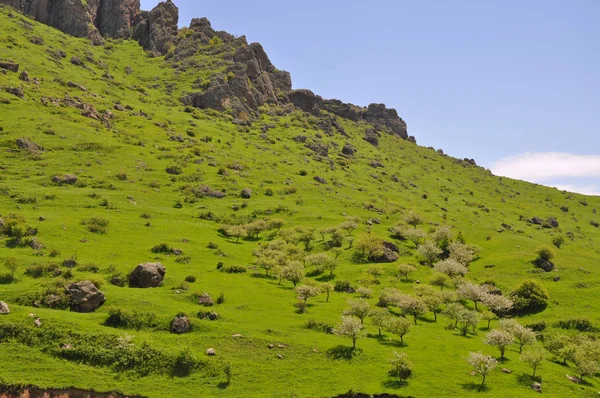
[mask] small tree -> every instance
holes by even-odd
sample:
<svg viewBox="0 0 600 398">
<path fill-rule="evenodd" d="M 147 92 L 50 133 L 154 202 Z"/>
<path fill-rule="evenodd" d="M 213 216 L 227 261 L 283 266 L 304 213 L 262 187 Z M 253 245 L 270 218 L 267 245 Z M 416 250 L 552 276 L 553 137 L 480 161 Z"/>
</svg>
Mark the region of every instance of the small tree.
<svg viewBox="0 0 600 398">
<path fill-rule="evenodd" d="M 413 211 L 411 211 L 404 217 L 404 221 L 415 228 L 419 225 L 423 223 L 423 217 Z"/>
<path fill-rule="evenodd" d="M 440 254 L 442 254 L 442 250 L 432 241 L 428 241 L 418 246 L 417 253 L 423 260 L 427 265 L 432 266 L 434 262 L 438 259 Z"/>
<path fill-rule="evenodd" d="M 497 317 L 493 312 L 489 311 L 483 311 L 481 315 L 482 319 L 486 321 L 487 321 L 487 328 L 489 331 L 490 327 L 491 321 L 497 319 Z"/>
<path fill-rule="evenodd" d="M 381 330 L 386 327 L 388 323 L 391 318 L 389 311 L 385 308 L 375 307 L 370 312 L 369 316 L 373 325 L 378 328 L 378 335 L 381 336 Z"/>
<path fill-rule="evenodd" d="M 475 329 L 478 323 L 481 318 L 478 312 L 474 311 L 466 310 L 461 313 L 459 320 L 459 328 L 463 336 L 467 336 L 468 330 L 470 326 L 475 334 Z"/>
<path fill-rule="evenodd" d="M 573 357 L 573 361 L 576 367 L 580 379 L 583 380 L 587 376 L 592 376 L 600 372 L 600 367 L 598 361 L 593 352 L 583 349 L 580 347 L 575 351 L 575 355 Z"/>
<path fill-rule="evenodd" d="M 333 333 L 337 335 L 344 336 L 352 339 L 353 345 L 353 351 L 356 347 L 356 341 L 364 336 L 363 328 L 364 328 L 363 324 L 358 318 L 351 316 L 342 316 L 340 323 L 333 329 Z"/>
<path fill-rule="evenodd" d="M 403 344 L 403 337 L 409 332 L 412 325 L 411 321 L 405 318 L 401 317 L 391 317 L 386 325 L 386 329 L 391 333 L 399 336 L 402 344 Z"/>
<path fill-rule="evenodd" d="M 544 345 L 547 350 L 552 354 L 558 358 L 562 359 L 563 365 L 567 365 L 568 360 L 573 360 L 577 346 L 573 340 L 570 336 L 563 334 L 549 333 L 544 335 Z"/>
<path fill-rule="evenodd" d="M 457 328 L 460 321 L 465 311 L 467 311 L 461 304 L 457 303 L 450 303 L 442 313 L 455 323 L 448 328 Z"/>
<path fill-rule="evenodd" d="M 235 242 L 238 243 L 240 238 L 243 237 L 247 236 L 248 233 L 245 227 L 240 225 L 232 225 L 225 228 L 226 235 L 231 237 L 236 238 Z"/>
<path fill-rule="evenodd" d="M 466 266 L 467 266 L 475 259 L 476 253 L 476 249 L 472 246 L 461 243 L 455 242 L 451 244 L 449 248 L 450 252 L 449 258 L 454 260 Z"/>
<path fill-rule="evenodd" d="M 334 289 L 334 286 L 330 283 L 323 283 L 319 285 L 322 292 L 326 294 L 326 302 L 330 301 L 329 300 L 330 294 Z"/>
<path fill-rule="evenodd" d="M 415 325 L 417 325 L 417 320 L 418 316 L 422 315 L 426 312 L 427 308 L 423 302 L 423 301 L 415 297 L 408 295 L 399 295 L 394 305 L 400 308 L 403 314 L 412 316 Z"/>
<path fill-rule="evenodd" d="M 279 231 L 286 223 L 286 221 L 284 219 L 280 218 L 274 218 L 267 221 L 268 227 L 270 229 L 276 229 Z"/>
<path fill-rule="evenodd" d="M 514 304 L 512 300 L 505 296 L 496 295 L 492 294 L 485 294 L 482 298 L 482 302 L 492 311 L 498 316 L 502 316 L 509 312 L 513 308 Z"/>
<path fill-rule="evenodd" d="M 338 228 L 345 230 L 348 234 L 348 236 L 352 235 L 352 232 L 358 228 L 358 223 L 357 223 L 353 221 L 346 221 L 341 224 L 340 224 Z"/>
<path fill-rule="evenodd" d="M 397 266 L 398 275 L 404 277 L 405 280 L 408 281 L 409 274 L 417 270 L 417 268 L 412 265 L 408 264 L 401 264 Z"/>
<path fill-rule="evenodd" d="M 258 239 L 261 232 L 265 231 L 269 228 L 267 222 L 263 220 L 257 220 L 253 222 L 246 225 L 245 228 L 249 236 Z"/>
<path fill-rule="evenodd" d="M 443 273 L 438 272 L 430 283 L 431 285 L 439 287 L 442 291 L 445 287 L 451 287 L 453 283 L 452 284 L 452 279 L 447 275 Z"/>
<path fill-rule="evenodd" d="M 312 243 L 315 239 L 314 232 L 315 234 L 315 229 L 313 228 L 307 230 L 301 229 L 303 228 L 299 228 L 295 231 L 298 233 L 297 240 L 299 242 L 303 244 L 304 246 L 305 251 L 310 251 L 312 248 Z"/>
<path fill-rule="evenodd" d="M 534 347 L 536 348 L 531 348 L 527 350 L 520 355 L 520 360 L 524 362 L 533 369 L 532 377 L 535 377 L 537 369 L 541 367 L 543 362 L 546 358 L 546 354 L 544 350 L 539 347 Z"/>
<path fill-rule="evenodd" d="M 434 269 L 436 271 L 445 274 L 451 278 L 453 278 L 466 275 L 468 271 L 467 267 L 460 263 L 455 260 L 450 259 L 446 259 L 439 262 L 435 264 Z"/>
<path fill-rule="evenodd" d="M 434 316 L 434 322 L 437 322 L 437 315 L 442 312 L 443 297 L 439 294 L 431 294 L 423 297 L 422 299 L 428 310 L 432 312 Z"/>
<path fill-rule="evenodd" d="M 504 358 L 506 347 L 513 342 L 513 336 L 507 332 L 501 330 L 497 330 L 495 329 L 491 331 L 486 335 L 485 343 L 489 345 L 496 346 L 499 350 L 501 354 L 501 358 Z"/>
<path fill-rule="evenodd" d="M 347 302 L 350 307 L 344 310 L 344 315 L 353 316 L 359 319 L 361 324 L 364 324 L 364 320 L 369 314 L 371 310 L 371 306 L 367 300 L 363 299 L 349 299 Z"/>
<path fill-rule="evenodd" d="M 335 254 L 334 255 L 334 258 L 336 261 L 343 252 L 343 250 L 342 249 L 338 247 L 335 247 L 331 249 L 331 253 Z"/>
<path fill-rule="evenodd" d="M 374 235 L 369 233 L 365 233 L 358 236 L 355 243 L 355 249 L 360 256 L 366 257 L 370 259 L 380 256 L 384 253 L 383 241 Z"/>
<path fill-rule="evenodd" d="M 298 296 L 298 298 L 302 300 L 306 303 L 307 302 L 309 298 L 317 296 L 321 291 L 317 286 L 310 285 L 306 284 L 308 285 L 302 285 L 295 287 L 295 291 Z"/>
<path fill-rule="evenodd" d="M 478 303 L 484 298 L 487 293 L 485 289 L 482 286 L 465 281 L 459 285 L 457 291 L 460 298 L 464 300 L 469 300 L 473 301 L 474 305 L 476 311 L 478 311 Z"/>
<path fill-rule="evenodd" d="M 482 377 L 482 381 L 481 385 L 483 386 L 485 382 L 487 376 L 497 365 L 497 360 L 480 352 L 470 352 L 469 356 L 467 360 L 472 367 L 474 373 Z"/>
<path fill-rule="evenodd" d="M 282 278 L 287 280 L 293 283 L 294 289 L 300 281 L 304 278 L 305 274 L 303 266 L 298 262 L 290 262 L 290 264 L 285 266 L 281 269 L 281 274 Z"/>
<path fill-rule="evenodd" d="M 407 355 L 404 353 L 400 353 L 393 351 L 391 360 L 389 361 L 392 367 L 392 369 L 388 372 L 388 376 L 397 378 L 403 381 L 409 378 L 412 374 L 412 367 L 413 365 L 411 361 L 409 361 Z"/>
<path fill-rule="evenodd" d="M 10 257 L 5 260 L 4 266 L 9 270 L 11 278 L 12 281 L 13 279 L 14 281 L 16 272 L 19 267 L 19 262 L 16 258 L 12 257 Z"/>
</svg>

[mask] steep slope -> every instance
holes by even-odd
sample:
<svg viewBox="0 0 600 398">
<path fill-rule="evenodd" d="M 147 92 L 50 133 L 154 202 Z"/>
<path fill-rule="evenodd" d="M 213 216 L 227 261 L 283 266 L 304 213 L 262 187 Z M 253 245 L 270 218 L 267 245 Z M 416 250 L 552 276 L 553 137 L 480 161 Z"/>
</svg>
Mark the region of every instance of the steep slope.
<svg viewBox="0 0 600 398">
<path fill-rule="evenodd" d="M 455 159 L 407 140 L 406 126 L 396 112 L 375 104 L 365 108 L 322 99 L 308 91 L 292 91 L 289 76 L 272 65 L 259 45 L 212 30 L 207 20 L 193 20 L 189 28 L 181 30 L 164 58 L 145 52 L 135 41 L 107 39 L 103 47 L 69 36 L 6 8 L 0 8 L 0 32 L 7 39 L 0 43 L 0 175 L 1 263 L 13 257 L 18 265 L 14 280 L 3 275 L 0 298 L 10 306 L 10 314 L 0 317 L 0 355 L 3 384 L 32 384 L 50 388 L 73 387 L 147 396 L 332 396 L 351 390 L 373 394 L 384 391 L 406 396 L 465 396 L 478 394 L 465 359 L 469 351 L 496 352 L 482 342 L 486 321 L 468 338 L 444 327 L 448 318 L 424 314 L 401 343 L 388 331 L 381 339 L 370 320 L 365 321 L 368 337 L 358 341 L 359 352 L 349 353 L 347 340 L 327 332 L 357 293 L 333 292 L 310 298 L 307 313 L 298 313 L 292 282 L 266 277 L 252 251 L 282 238 L 296 243 L 298 259 L 305 256 L 302 238 L 314 227 L 311 254 L 325 252 L 335 235 L 325 229 L 341 225 L 349 216 L 361 218 L 355 231 L 341 235 L 342 247 L 331 284 L 341 281 L 371 289 L 373 307 L 385 287 L 411 294 L 434 278 L 435 272 L 420 261 L 413 241 L 392 239 L 388 230 L 414 211 L 426 221 L 420 227 L 431 236 L 445 224 L 481 251 L 469 266 L 468 281 L 494 283 L 506 296 L 529 278 L 542 284 L 551 298 L 545 311 L 518 317 L 523 324 L 546 324 L 545 333 L 558 329 L 557 322 L 583 318 L 599 324 L 598 247 L 598 199 L 498 177 L 468 161 Z M 514 345 L 507 354 L 512 375 L 496 370 L 489 378 L 490 393 L 499 396 L 524 396 L 533 394 Z M 552 396 L 593 396 L 593 386 L 570 383 L 563 374 L 577 371 L 547 360 L 543 372 L 544 392 Z M 106 295 L 106 302 L 93 313 L 71 312 L 62 286 L 89 279 Z M 399 246 L 400 257 L 392 263 L 372 264 L 354 249 L 366 232 Z M 163 263 L 168 271 L 161 286 L 152 290 L 121 287 L 137 264 L 150 261 Z M 388 361 L 393 350 L 406 352 L 414 364 L 414 377 L 404 384 L 387 377 Z M 558 235 L 567 240 L 553 259 L 558 271 L 545 272 L 531 263 L 539 246 L 549 246 Z M 284 219 L 283 227 L 260 232 L 258 238 L 236 238 L 229 228 L 262 220 Z M 181 312 L 190 318 L 191 332 L 183 334 L 170 333 L 171 321 Z M 417 265 L 407 283 L 397 277 L 397 266 L 403 262 Z M 329 278 L 309 267 L 303 285 Z M 197 303 L 206 291 L 216 303 L 208 308 Z M 536 224 L 535 217 L 558 220 L 558 226 Z M 219 314 L 218 321 L 204 318 L 211 310 Z M 215 348 L 216 357 L 205 356 L 207 348 Z M 228 273 L 236 265 L 246 273 Z"/>
</svg>

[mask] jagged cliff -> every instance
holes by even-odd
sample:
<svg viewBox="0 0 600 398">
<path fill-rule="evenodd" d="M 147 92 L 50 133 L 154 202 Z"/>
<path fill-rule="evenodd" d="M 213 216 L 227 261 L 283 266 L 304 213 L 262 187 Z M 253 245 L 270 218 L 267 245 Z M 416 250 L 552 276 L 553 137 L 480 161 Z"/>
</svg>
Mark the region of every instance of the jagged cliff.
<svg viewBox="0 0 600 398">
<path fill-rule="evenodd" d="M 225 71 L 211 76 L 210 80 L 191 83 L 189 92 L 181 100 L 183 104 L 200 108 L 209 108 L 221 111 L 229 110 L 235 118 L 251 119 L 263 104 L 270 103 L 279 105 L 288 104 L 312 115 L 320 116 L 322 110 L 334 115 L 323 122 L 336 125 L 335 116 L 357 121 L 365 120 L 377 130 L 413 140 L 408 134 L 406 124 L 394 109 L 389 109 L 383 104 L 372 104 L 367 107 L 361 107 L 334 99 L 326 100 L 308 90 L 292 90 L 292 80 L 288 72 L 278 70 L 271 62 L 260 43 L 248 44 L 244 36 L 236 37 L 224 31 L 215 31 L 206 18 L 194 18 L 183 36 L 178 29 L 179 15 L 177 7 L 169 0 L 160 3 L 150 11 L 142 11 L 138 0 L 0 0 L 23 13 L 73 36 L 90 38 L 95 45 L 103 44 L 103 37 L 134 39 L 145 49 L 159 55 L 168 55 L 175 67 L 200 52 L 219 57 L 228 65 Z"/>
</svg>

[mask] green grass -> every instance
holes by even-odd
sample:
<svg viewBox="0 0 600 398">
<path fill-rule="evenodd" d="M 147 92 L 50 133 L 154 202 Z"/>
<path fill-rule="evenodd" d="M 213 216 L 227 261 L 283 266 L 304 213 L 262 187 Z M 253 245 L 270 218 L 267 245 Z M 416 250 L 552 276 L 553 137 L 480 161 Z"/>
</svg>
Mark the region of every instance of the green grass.
<svg viewBox="0 0 600 398">
<path fill-rule="evenodd" d="M 1 379 L 8 383 L 27 383 L 54 388 L 71 386 L 155 397 L 206 396 L 333 396 L 350 390 L 372 394 L 384 391 L 406 396 L 533 396 L 526 366 L 519 361 L 516 344 L 508 348 L 507 359 L 488 378 L 486 391 L 476 391 L 466 358 L 469 352 L 479 350 L 497 356 L 496 350 L 483 344 L 483 320 L 477 334 L 462 338 L 457 331 L 445 330 L 447 319 L 426 314 L 405 338 L 404 347 L 389 333 L 377 339 L 377 329 L 366 320 L 367 338 L 358 341 L 358 351 L 349 359 L 334 359 L 346 352 L 351 340 L 303 327 L 310 319 L 335 325 L 352 294 L 332 292 L 328 303 L 323 295 L 310 299 L 307 313 L 298 315 L 291 283 L 252 276 L 261 269 L 240 274 L 220 272 L 216 264 L 253 266 L 252 250 L 269 238 L 231 240 L 217 233 L 221 223 L 199 219 L 201 213 L 211 212 L 220 217 L 277 217 L 287 220 L 283 229 L 334 227 L 345 220 L 345 215 L 361 217 L 360 226 L 353 236 L 366 232 L 368 218 L 379 218 L 371 232 L 390 241 L 387 230 L 412 210 L 424 216 L 426 231 L 445 224 L 482 249 L 479 259 L 471 263 L 468 279 L 478 282 L 493 280 L 507 294 L 528 279 L 538 280 L 550 293 L 550 304 L 544 312 L 518 319 L 524 324 L 584 318 L 600 326 L 600 289 L 598 270 L 600 231 L 592 226 L 600 200 L 492 175 L 487 171 L 383 133 L 377 148 L 361 139 L 368 124 L 339 120 L 351 137 L 329 136 L 316 127 L 317 118 L 299 113 L 271 117 L 268 105 L 249 128 L 235 126 L 229 114 L 198 110 L 188 113 L 178 101 L 198 76 L 204 79 L 224 70 L 219 58 L 198 54 L 199 67 L 181 73 L 162 58 L 151 58 L 133 41 L 114 42 L 108 47 L 97 47 L 33 22 L 33 31 L 23 28 L 23 17 L 0 7 L 0 57 L 15 60 L 40 84 L 22 82 L 14 72 L 1 75 L 1 86 L 24 87 L 24 100 L 0 90 L 0 215 L 18 214 L 39 231 L 36 237 L 46 247 L 36 252 L 28 247 L 8 248 L 8 237 L 0 242 L 0 263 L 11 256 L 20 260 L 16 283 L 0 285 L 0 299 L 10 304 L 11 315 L 0 317 L 0 323 L 32 324 L 31 312 L 42 318 L 42 327 L 83 334 L 131 335 L 137 347 L 145 342 L 169 356 L 188 348 L 194 358 L 210 361 L 218 370 L 231 363 L 232 377 L 230 385 L 221 369 L 216 376 L 199 370 L 186 377 L 123 375 L 106 366 L 92 366 L 56 358 L 36 344 L 0 343 Z M 60 262 L 76 257 L 72 280 L 100 280 L 108 301 L 97 312 L 88 314 L 17 305 L 26 294 L 40 292 L 61 279 L 49 277 L 35 279 L 24 274 L 27 265 Z M 111 307 L 156 314 L 167 324 L 180 311 L 191 316 L 193 331 L 182 336 L 156 329 L 124 330 L 103 326 Z M 576 371 L 547 360 L 540 372 L 545 396 L 596 396 L 600 379 L 589 377 L 589 385 L 574 385 L 564 377 Z M 158 260 L 168 268 L 162 288 L 141 290 L 117 287 L 107 282 L 113 274 L 127 274 L 139 263 Z M 433 278 L 431 269 L 420 265 L 408 283 L 395 280 L 395 266 L 403 262 L 417 263 L 413 243 L 397 242 L 405 253 L 396 263 L 376 265 L 384 272 L 370 302 L 375 305 L 380 289 L 394 285 L 406 293 Z M 99 113 L 112 110 L 111 128 L 81 115 L 81 109 L 42 104 L 41 97 L 64 99 L 66 95 L 94 105 Z M 572 234 L 561 249 L 555 249 L 558 272 L 539 273 L 531 263 L 539 246 L 550 246 L 554 235 Z M 400 387 L 386 376 L 393 350 L 406 352 L 414 364 L 413 377 Z M 346 243 L 333 281 L 347 279 L 356 287 L 369 265 L 355 261 Z M 193 301 L 193 293 L 225 294 L 225 303 L 212 307 L 221 317 L 215 321 L 202 320 L 195 314 L 204 309 Z M 320 157 L 293 138 L 301 134 L 329 145 L 329 157 Z M 546 230 L 521 218 L 556 216 L 561 227 Z M 179 256 L 151 252 L 151 248 L 163 243 L 182 250 L 190 263 L 176 261 Z M 225 198 L 193 197 L 191 189 L 203 185 L 226 193 Z M 18 149 L 15 140 L 25 136 L 45 150 L 35 155 Z M 76 174 L 78 181 L 73 185 L 52 183 L 54 175 Z M 341 147 L 349 141 L 358 151 L 351 159 L 341 155 Z M 179 289 L 188 274 L 197 278 L 186 291 Z M 240 199 L 240 191 L 247 186 L 253 189 L 252 199 Z M 72 55 L 83 59 L 88 69 L 70 64 Z M 47 51 L 65 50 L 67 58 L 57 60 Z M 182 168 L 181 175 L 168 174 L 166 169 L 175 164 Z M 43 47 L 30 43 L 31 36 L 45 37 Z M 209 359 L 203 354 L 208 347 L 215 347 L 217 356 Z M 66 85 L 69 80 L 87 87 L 87 92 Z M 116 100 L 134 110 L 113 110 Z M 312 252 L 324 251 L 319 237 Z M 379 160 L 385 167 L 375 169 L 368 164 Z M 327 179 L 326 186 L 314 181 L 315 175 Z M 96 264 L 100 271 L 92 272 L 85 264 Z M 288 347 L 269 349 L 268 344 L 284 344 Z M 500 372 L 501 366 L 514 370 L 510 375 Z M 184 137 L 184 143 L 169 139 L 174 135 Z M 261 125 L 275 125 L 263 134 Z M 214 241 L 219 249 L 207 248 Z"/>
</svg>

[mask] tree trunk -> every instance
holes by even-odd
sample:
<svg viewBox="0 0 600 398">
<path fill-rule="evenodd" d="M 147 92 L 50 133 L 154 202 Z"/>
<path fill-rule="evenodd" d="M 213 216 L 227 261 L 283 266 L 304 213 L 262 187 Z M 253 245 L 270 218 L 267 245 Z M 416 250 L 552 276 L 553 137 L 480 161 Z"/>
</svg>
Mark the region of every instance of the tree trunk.
<svg viewBox="0 0 600 398">
<path fill-rule="evenodd" d="M 538 367 L 534 367 L 533 369 L 533 373 L 532 377 L 535 377 L 536 372 L 537 368 Z"/>
<path fill-rule="evenodd" d="M 483 379 L 482 380 L 481 386 L 483 386 L 485 382 L 486 376 L 484 375 L 482 375 Z"/>
<path fill-rule="evenodd" d="M 356 337 L 353 336 L 353 350 L 355 350 L 356 346 Z"/>
<path fill-rule="evenodd" d="M 475 299 L 474 301 L 474 306 L 476 311 L 478 311 L 478 304 L 477 306 L 478 303 Z"/>
<path fill-rule="evenodd" d="M 327 291 L 326 302 L 330 301 L 329 300 L 330 293 L 331 292 Z"/>
<path fill-rule="evenodd" d="M 434 315 L 434 322 L 437 322 L 437 313 L 434 309 L 433 313 Z"/>
<path fill-rule="evenodd" d="M 490 329 L 491 321 L 492 320 L 488 320 L 487 329 L 489 330 Z"/>
<path fill-rule="evenodd" d="M 381 336 L 381 327 L 378 328 L 378 334 L 380 338 Z"/>
<path fill-rule="evenodd" d="M 505 350 L 504 346 L 503 348 L 502 346 L 500 349 L 501 354 L 501 358 L 504 358 Z"/>
<path fill-rule="evenodd" d="M 413 314 L 414 318 L 414 325 L 417 325 L 417 314 Z"/>
</svg>

